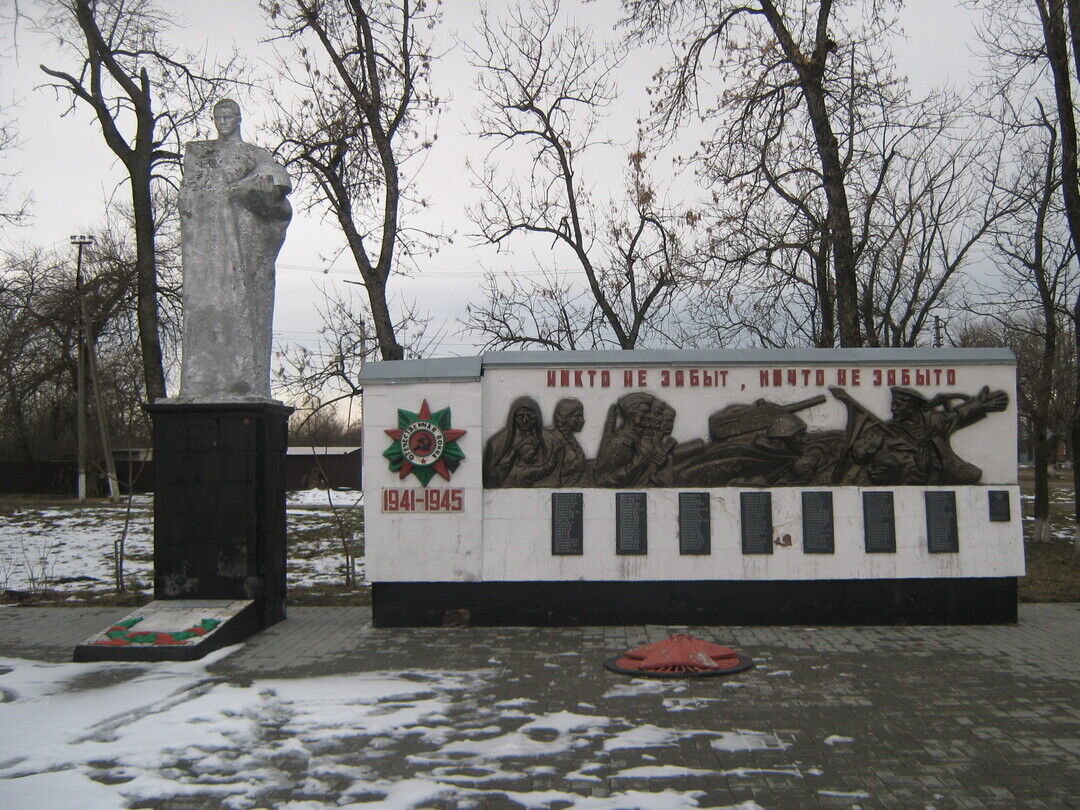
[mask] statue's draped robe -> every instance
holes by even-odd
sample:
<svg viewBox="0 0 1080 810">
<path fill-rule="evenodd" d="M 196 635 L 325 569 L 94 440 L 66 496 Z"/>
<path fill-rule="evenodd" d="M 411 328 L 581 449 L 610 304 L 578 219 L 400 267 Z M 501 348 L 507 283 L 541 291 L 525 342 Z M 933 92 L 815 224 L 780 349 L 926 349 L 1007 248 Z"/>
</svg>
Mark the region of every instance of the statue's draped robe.
<svg viewBox="0 0 1080 810">
<path fill-rule="evenodd" d="M 208 402 L 270 400 L 270 373 L 276 256 L 281 247 L 292 210 L 285 196 L 292 187 L 287 171 L 266 150 L 239 140 L 217 140 L 187 143 L 180 197 L 184 311 L 180 399 Z"/>
</svg>

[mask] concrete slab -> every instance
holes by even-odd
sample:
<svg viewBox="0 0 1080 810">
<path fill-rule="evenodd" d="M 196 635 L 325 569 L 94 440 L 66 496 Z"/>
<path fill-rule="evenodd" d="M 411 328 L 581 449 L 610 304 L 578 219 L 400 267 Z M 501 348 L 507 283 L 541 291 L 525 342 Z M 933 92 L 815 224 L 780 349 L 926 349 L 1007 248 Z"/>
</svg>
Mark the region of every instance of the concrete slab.
<svg viewBox="0 0 1080 810">
<path fill-rule="evenodd" d="M 102 661 L 187 661 L 199 659 L 212 651 L 247 638 L 259 629 L 253 600 L 158 600 L 135 610 L 86 639 L 74 649 L 75 662 Z"/>
</svg>

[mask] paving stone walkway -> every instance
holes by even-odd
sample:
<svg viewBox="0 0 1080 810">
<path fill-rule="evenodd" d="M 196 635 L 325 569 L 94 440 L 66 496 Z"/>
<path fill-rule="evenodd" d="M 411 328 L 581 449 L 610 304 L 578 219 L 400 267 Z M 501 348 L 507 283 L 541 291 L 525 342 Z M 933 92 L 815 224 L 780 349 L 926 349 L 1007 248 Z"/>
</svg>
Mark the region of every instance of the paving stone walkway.
<svg viewBox="0 0 1080 810">
<path fill-rule="evenodd" d="M 499 723 L 484 708 L 524 697 L 532 714 L 575 713 L 617 717 L 621 728 L 657 728 L 674 733 L 673 743 L 645 747 L 581 744 L 552 756 L 504 789 L 518 791 L 569 791 L 598 800 L 636 790 L 700 791 L 700 807 L 802 807 L 997 808 L 1080 808 L 1080 604 L 1023 605 L 1015 626 L 814 628 L 792 627 L 692 627 L 693 635 L 734 646 L 754 658 L 757 668 L 729 678 L 642 683 L 603 670 L 602 659 L 688 627 L 375 629 L 366 608 L 292 608 L 289 619 L 254 638 L 210 668 L 210 673 L 237 684 L 261 678 L 298 678 L 379 671 L 485 671 L 480 691 L 448 715 L 459 726 Z M 124 609 L 14 608 L 0 610 L 0 656 L 67 661 L 75 644 L 128 611 Z M 409 779 L 430 771 L 430 745 L 415 737 L 342 742 L 382 778 Z M 461 770 L 455 783 L 483 788 L 472 803 L 431 801 L 419 807 L 522 807 L 499 793 L 499 775 Z M 726 730 L 762 733 L 757 750 L 729 750 L 718 733 Z M 214 799 L 186 798 L 148 805 L 170 810 L 218 807 Z M 372 744 L 384 747 L 377 758 L 362 755 Z M 285 791 L 278 799 L 305 798 Z M 655 780 L 670 765 L 661 785 Z"/>
</svg>

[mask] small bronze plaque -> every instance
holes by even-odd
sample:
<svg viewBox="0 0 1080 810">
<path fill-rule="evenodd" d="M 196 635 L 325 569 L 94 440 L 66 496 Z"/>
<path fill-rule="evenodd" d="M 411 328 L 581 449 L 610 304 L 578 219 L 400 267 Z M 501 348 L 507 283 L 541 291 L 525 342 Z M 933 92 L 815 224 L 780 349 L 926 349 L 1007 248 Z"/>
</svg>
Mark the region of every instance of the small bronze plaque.
<svg viewBox="0 0 1080 810">
<path fill-rule="evenodd" d="M 989 520 L 992 522 L 1011 522 L 1011 506 L 1010 502 L 1009 491 L 1005 490 L 988 490 L 989 506 Z"/>
<path fill-rule="evenodd" d="M 927 533 L 928 537 L 928 550 L 932 553 L 958 553 L 958 533 L 955 491 L 925 491 Z"/>
<path fill-rule="evenodd" d="M 803 553 L 833 554 L 834 549 L 833 502 L 831 491 L 803 491 L 802 499 Z"/>
<path fill-rule="evenodd" d="M 711 551 L 710 507 L 709 494 L 705 492 L 679 492 L 679 537 L 680 555 L 709 555 Z"/>
<path fill-rule="evenodd" d="M 553 493 L 551 497 L 552 520 L 551 525 L 551 555 L 583 555 L 583 493 Z"/>
<path fill-rule="evenodd" d="M 893 495 L 892 491 L 865 491 L 863 494 L 864 534 L 865 552 L 870 553 L 892 553 L 896 551 L 896 545 Z"/>
<path fill-rule="evenodd" d="M 740 493 L 741 509 L 741 528 L 742 548 L 743 554 L 773 554 L 773 536 L 770 492 L 755 491 Z"/>
<path fill-rule="evenodd" d="M 616 554 L 621 555 L 643 555 L 647 553 L 647 515 L 646 492 L 621 492 L 616 494 Z"/>
</svg>

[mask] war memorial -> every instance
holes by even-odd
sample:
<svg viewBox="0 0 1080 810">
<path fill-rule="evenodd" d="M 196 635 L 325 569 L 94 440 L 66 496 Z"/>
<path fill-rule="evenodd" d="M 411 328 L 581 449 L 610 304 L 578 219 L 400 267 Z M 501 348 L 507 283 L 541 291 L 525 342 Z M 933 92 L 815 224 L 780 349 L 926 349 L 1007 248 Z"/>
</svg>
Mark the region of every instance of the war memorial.
<svg viewBox="0 0 1080 810">
<path fill-rule="evenodd" d="M 185 152 L 180 199 L 183 281 L 182 365 L 179 396 L 150 403 L 156 475 L 154 526 L 154 601 L 76 647 L 75 660 L 125 659 L 130 660 L 197 659 L 212 650 L 240 640 L 285 618 L 285 457 L 289 408 L 271 397 L 270 376 L 276 259 L 291 217 L 289 173 L 267 151 L 241 140 L 239 104 L 226 98 L 213 107 L 218 139 L 188 143 Z"/>
<path fill-rule="evenodd" d="M 1008 349 L 782 350 L 778 351 L 487 353 L 480 357 L 370 363 L 363 372 L 366 559 L 377 626 L 455 623 L 541 625 L 608 624 L 740 624 L 991 623 L 1016 621 L 1016 579 L 1024 573 L 1016 451 L 1015 362 Z"/>
<path fill-rule="evenodd" d="M 1007 350 L 909 350 L 671 351 L 488 353 L 478 357 L 368 363 L 363 373 L 366 564 L 377 626 L 464 624 L 491 625 L 853 623 L 979 623 L 1016 621 L 1016 580 L 1024 571 L 1016 463 L 1015 360 Z M 270 368 L 276 260 L 291 216 L 290 177 L 269 152 L 241 140 L 238 104 L 224 99 L 213 108 L 217 139 L 187 144 L 180 198 L 184 312 L 180 394 L 150 404 L 156 464 L 154 601 L 77 646 L 76 660 L 197 658 L 285 619 L 286 567 L 284 465 L 289 407 L 271 397 Z"/>
</svg>

